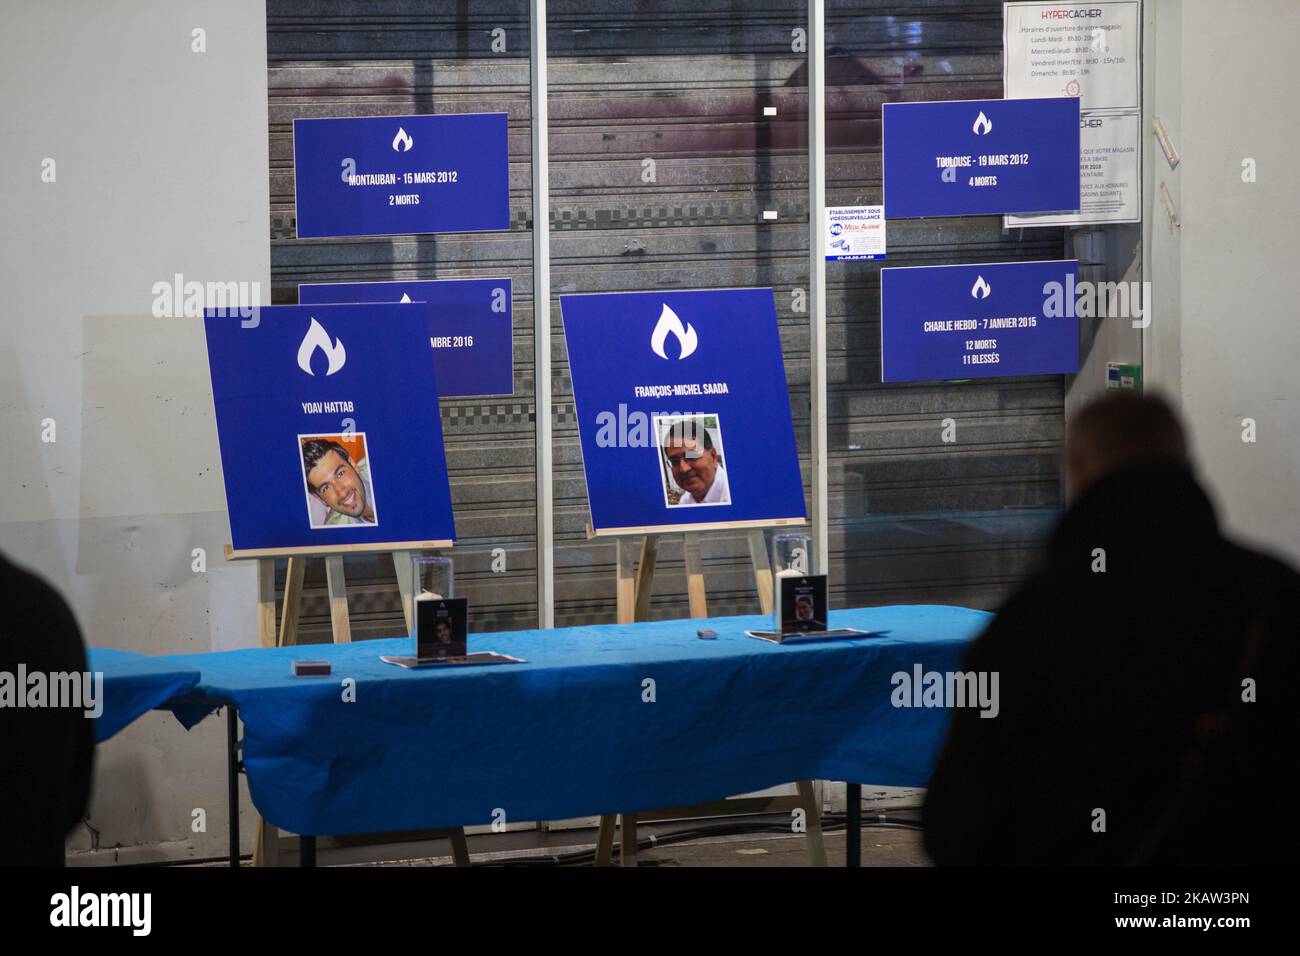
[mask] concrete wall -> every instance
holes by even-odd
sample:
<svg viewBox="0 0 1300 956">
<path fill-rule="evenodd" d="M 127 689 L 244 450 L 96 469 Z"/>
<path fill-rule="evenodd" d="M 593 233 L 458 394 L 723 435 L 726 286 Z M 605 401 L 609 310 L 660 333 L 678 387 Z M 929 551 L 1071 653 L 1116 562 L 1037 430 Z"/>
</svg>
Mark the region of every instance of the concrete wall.
<svg viewBox="0 0 1300 956">
<path fill-rule="evenodd" d="M 1261 0 L 1227 5 L 1217 0 L 1157 0 L 1154 42 L 1154 106 L 1147 118 L 1161 117 L 1182 159 L 1172 170 L 1153 138 L 1147 152 L 1154 189 L 1147 219 L 1154 301 L 1153 325 L 1144 342 L 1150 382 L 1177 396 L 1193 431 L 1200 461 L 1230 530 L 1300 563 L 1300 509 L 1294 504 L 1300 485 L 1300 318 L 1297 308 L 1300 195 L 1294 168 L 1300 149 L 1300 116 L 1296 105 L 1295 44 L 1300 32 L 1300 5 L 1291 0 Z M 1181 225 L 1170 227 L 1159 190 L 1166 183 Z M 1242 162 L 1256 160 L 1257 182 L 1242 182 Z M 1256 422 L 1256 442 L 1243 442 L 1244 419 Z"/>
<path fill-rule="evenodd" d="M 265 13 L 262 0 L 21 3 L 5 0 L 0 34 L 0 86 L 6 93 L 0 147 L 7 171 L 0 179 L 0 270 L 7 299 L 0 323 L 0 430 L 7 450 L 5 490 L 0 497 L 0 549 L 43 574 L 69 598 L 89 643 L 149 653 L 204 651 L 256 642 L 253 568 L 227 565 L 221 556 L 228 534 L 201 322 L 192 318 L 154 318 L 154 284 L 182 273 L 187 280 L 257 282 L 269 294 L 269 224 Z M 187 735 L 169 715 L 151 714 L 100 748 L 90 824 L 73 836 L 71 849 L 126 847 L 98 859 L 153 857 L 220 854 L 225 836 L 224 724 L 212 718 Z M 207 810 L 209 834 L 191 832 L 192 810 Z M 207 572 L 192 571 L 194 548 L 206 549 Z M 206 52 L 195 52 L 194 29 L 203 29 Z M 54 182 L 42 180 L 52 158 Z"/>
</svg>

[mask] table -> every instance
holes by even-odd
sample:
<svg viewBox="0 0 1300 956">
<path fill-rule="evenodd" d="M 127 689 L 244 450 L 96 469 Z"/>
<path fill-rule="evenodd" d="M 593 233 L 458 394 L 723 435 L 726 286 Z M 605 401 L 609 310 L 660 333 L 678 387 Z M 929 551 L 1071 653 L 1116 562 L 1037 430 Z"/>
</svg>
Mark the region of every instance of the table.
<svg viewBox="0 0 1300 956">
<path fill-rule="evenodd" d="M 103 709 L 94 726 L 96 743 L 109 739 L 147 711 L 158 707 L 192 689 L 200 679 L 200 672 L 193 667 L 176 661 L 112 649 L 92 647 L 87 649 L 87 665 L 90 673 L 103 673 Z"/>
<path fill-rule="evenodd" d="M 378 656 L 412 652 L 410 638 L 182 655 L 158 660 L 201 670 L 199 684 L 166 704 L 188 728 L 222 705 L 237 709 L 244 722 L 243 762 L 253 803 L 269 824 L 305 836 L 439 829 L 509 820 L 563 819 L 619 811 L 646 811 L 716 799 L 802 779 L 833 779 L 901 786 L 924 786 L 950 718 L 943 708 L 896 708 L 891 704 L 892 674 L 922 665 L 925 670 L 957 670 L 966 645 L 991 619 L 986 612 L 943 606 L 895 606 L 832 612 L 830 624 L 879 632 L 877 637 L 780 646 L 746 637 L 743 631 L 768 626 L 767 615 L 668 621 L 473 635 L 470 647 L 523 657 L 527 664 L 409 670 L 382 663 Z M 330 677 L 294 678 L 290 663 L 297 658 L 321 658 L 333 665 Z M 717 631 L 716 641 L 696 638 L 700 627 Z"/>
</svg>

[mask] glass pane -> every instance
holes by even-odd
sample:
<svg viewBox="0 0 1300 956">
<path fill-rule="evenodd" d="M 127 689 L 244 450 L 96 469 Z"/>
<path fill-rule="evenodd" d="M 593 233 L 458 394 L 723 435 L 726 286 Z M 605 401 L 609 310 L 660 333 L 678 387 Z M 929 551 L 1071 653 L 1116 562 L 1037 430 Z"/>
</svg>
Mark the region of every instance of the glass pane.
<svg viewBox="0 0 1300 956">
<path fill-rule="evenodd" d="M 1054 259 L 1065 258 L 1064 231 L 1058 227 L 1003 231 L 1001 216 L 888 221 L 888 260 L 827 263 L 828 389 L 831 582 L 835 607 L 896 603 L 947 603 L 978 607 L 995 606 L 1035 552 L 1062 501 L 1057 458 L 1063 431 L 1064 376 L 1052 376 L 883 385 L 880 381 L 880 268 L 908 266 Z M 983 0 L 923 0 L 901 7 L 883 0 L 833 0 L 827 4 L 827 206 L 881 204 L 881 105 L 886 102 L 1002 98 L 1002 3 Z M 955 424 L 954 441 L 943 441 L 946 419 Z"/>
<path fill-rule="evenodd" d="M 529 22 L 527 0 L 433 4 L 388 0 L 360 3 L 355 0 L 267 0 L 273 302 L 295 303 L 300 282 L 347 282 L 404 279 L 511 278 L 513 287 L 514 395 L 443 399 L 441 409 L 458 540 L 453 552 L 457 595 L 469 598 L 475 632 L 536 626 L 535 443 L 533 420 Z M 511 231 L 506 232 L 305 240 L 295 238 L 292 139 L 293 118 L 499 112 L 509 114 Z M 405 630 L 391 559 L 386 554 L 346 559 L 354 638 L 388 636 Z M 307 570 L 307 598 L 300 627 L 305 640 L 329 640 L 329 618 L 322 562 L 311 562 Z"/>
<path fill-rule="evenodd" d="M 808 476 L 807 312 L 797 312 L 808 277 L 805 55 L 796 31 L 805 27 L 806 4 L 792 0 L 746 4 L 683 0 L 660 3 L 600 5 L 554 0 L 549 4 L 550 152 L 553 294 L 772 286 L 775 294 L 805 480 Z M 554 307 L 556 625 L 612 621 L 615 616 L 615 546 L 609 539 L 587 540 L 588 505 L 558 304 Z M 710 532 L 701 539 L 709 614 L 756 613 L 758 606 L 744 533 Z M 681 537 L 666 537 L 660 546 L 650 618 L 681 617 L 688 615 Z M 776 106 L 776 117 L 765 116 L 763 106 Z"/>
</svg>

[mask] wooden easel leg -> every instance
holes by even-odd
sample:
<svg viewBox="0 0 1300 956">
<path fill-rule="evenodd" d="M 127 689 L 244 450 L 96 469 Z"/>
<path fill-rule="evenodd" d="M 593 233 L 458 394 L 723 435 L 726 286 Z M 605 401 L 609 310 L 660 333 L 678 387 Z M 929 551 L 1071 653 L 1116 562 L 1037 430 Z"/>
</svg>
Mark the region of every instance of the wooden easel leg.
<svg viewBox="0 0 1300 956">
<path fill-rule="evenodd" d="M 623 813 L 620 820 L 620 867 L 637 867 L 637 818 L 635 814 Z"/>
<path fill-rule="evenodd" d="M 257 559 L 258 597 L 258 638 L 260 647 L 276 647 L 275 582 L 275 567 L 273 559 Z M 253 866 L 258 867 L 274 866 L 278 864 L 278 830 L 258 816 L 254 831 Z"/>
<path fill-rule="evenodd" d="M 261 647 L 276 647 L 275 584 L 275 569 L 273 559 L 258 559 L 256 563 L 257 570 L 258 602 L 258 640 Z"/>
<path fill-rule="evenodd" d="M 253 867 L 274 867 L 279 865 L 279 832 L 277 828 L 269 824 L 263 819 L 258 817 L 253 855 Z"/>
<path fill-rule="evenodd" d="M 598 866 L 609 866 L 612 861 L 612 853 L 614 836 L 617 824 L 617 814 L 604 814 L 600 818 L 594 864 Z"/>
<path fill-rule="evenodd" d="M 683 537 L 689 608 L 691 618 L 708 618 L 707 602 L 701 556 L 699 537 L 687 532 Z"/>
<path fill-rule="evenodd" d="M 411 636 L 414 630 L 413 611 L 413 569 L 411 552 L 398 551 L 392 553 L 397 582 L 399 589 L 407 632 L 407 636 Z"/>
<path fill-rule="evenodd" d="M 643 540 L 639 566 L 633 566 L 631 539 L 616 538 L 618 623 L 632 623 L 647 616 L 657 553 L 656 535 L 646 535 Z M 624 813 L 620 816 L 605 814 L 600 817 L 595 857 L 596 866 L 608 866 L 611 861 L 616 825 L 620 841 L 620 866 L 637 866 L 637 814 Z M 819 807 L 813 781 L 800 781 L 796 784 L 799 808 L 803 810 L 806 836 L 811 866 L 828 866 Z M 694 534 L 686 532 L 683 536 L 688 595 L 691 617 L 695 619 L 708 617 L 707 600 L 699 538 Z M 747 537 L 761 612 L 770 615 L 773 609 L 773 577 L 765 536 L 761 530 L 751 530 Z"/>
<path fill-rule="evenodd" d="M 616 590 L 617 624 L 629 624 L 634 622 L 635 616 L 636 593 L 634 561 L 631 540 L 620 538 L 615 540 L 616 554 Z"/>
<path fill-rule="evenodd" d="M 817 867 L 828 866 L 821 821 L 821 812 L 813 781 L 798 781 L 796 785 L 801 808 L 804 809 L 807 846 L 811 865 Z M 765 535 L 761 530 L 751 530 L 748 534 L 748 543 L 761 613 L 770 615 L 773 611 L 774 582 Z"/>
<path fill-rule="evenodd" d="M 300 613 L 306 558 L 299 556 L 292 556 L 287 559 L 286 576 L 279 637 L 275 644 L 279 646 L 297 645 L 297 631 Z"/>
<path fill-rule="evenodd" d="M 345 585 L 343 557 L 339 554 L 325 557 L 326 562 L 327 584 L 329 598 L 332 630 L 334 643 L 351 643 L 350 624 Z"/>
<path fill-rule="evenodd" d="M 748 542 L 758 595 L 761 614 L 771 614 L 773 610 L 773 576 L 764 533 L 760 530 L 751 530 L 748 535 Z"/>
<path fill-rule="evenodd" d="M 810 864 L 815 867 L 827 867 L 827 859 L 823 836 L 820 812 L 813 781 L 800 781 L 796 784 L 801 805 L 805 813 L 805 822 Z"/>
<path fill-rule="evenodd" d="M 465 833 L 463 827 L 455 827 L 448 834 L 454 865 L 458 867 L 470 867 L 470 861 Z"/>
<path fill-rule="evenodd" d="M 657 559 L 657 536 L 647 535 L 643 538 L 635 582 L 635 620 L 644 620 L 648 618 L 649 608 Z"/>
</svg>

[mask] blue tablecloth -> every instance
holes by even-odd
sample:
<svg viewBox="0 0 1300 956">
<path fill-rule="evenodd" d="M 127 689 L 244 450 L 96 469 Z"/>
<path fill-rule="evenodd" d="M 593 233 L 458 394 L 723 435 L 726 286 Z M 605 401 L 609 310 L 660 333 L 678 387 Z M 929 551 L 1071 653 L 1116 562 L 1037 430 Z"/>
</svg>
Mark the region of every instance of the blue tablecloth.
<svg viewBox="0 0 1300 956">
<path fill-rule="evenodd" d="M 526 658 L 525 664 L 409 670 L 382 663 L 378 656 L 412 652 L 410 638 L 176 656 L 170 660 L 202 671 L 199 686 L 169 706 L 188 727 L 219 705 L 234 702 L 245 724 L 243 759 L 253 802 L 265 819 L 289 832 L 317 835 L 392 831 L 488 823 L 502 810 L 507 821 L 559 819 L 609 812 L 651 810 L 733 795 L 800 779 L 848 780 L 879 785 L 924 785 L 951 716 L 945 709 L 894 708 L 892 675 L 920 664 L 927 670 L 957 670 L 966 644 L 988 624 L 988 613 L 953 607 L 899 606 L 834 612 L 830 624 L 884 632 L 878 637 L 800 645 L 773 645 L 743 635 L 768 625 L 770 617 L 751 616 L 475 635 L 470 647 Z M 334 669 L 330 677 L 294 678 L 294 658 L 328 658 Z M 343 679 L 355 679 L 355 702 L 344 702 Z M 717 641 L 696 638 L 700 626 L 716 630 Z"/>
<path fill-rule="evenodd" d="M 91 673 L 103 672 L 103 710 L 95 722 L 95 736 L 97 743 L 109 739 L 144 713 L 191 689 L 199 682 L 200 672 L 192 666 L 178 661 L 110 649 L 93 647 L 87 649 L 88 667 Z"/>
</svg>

